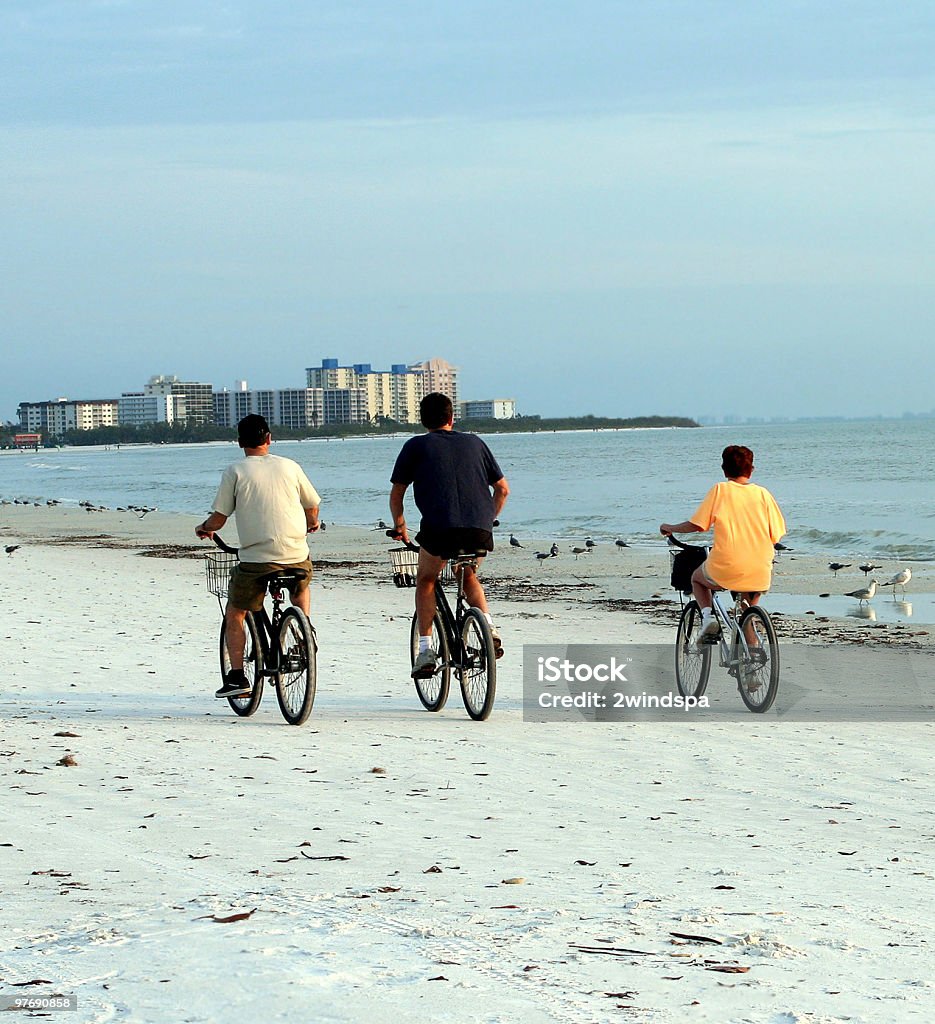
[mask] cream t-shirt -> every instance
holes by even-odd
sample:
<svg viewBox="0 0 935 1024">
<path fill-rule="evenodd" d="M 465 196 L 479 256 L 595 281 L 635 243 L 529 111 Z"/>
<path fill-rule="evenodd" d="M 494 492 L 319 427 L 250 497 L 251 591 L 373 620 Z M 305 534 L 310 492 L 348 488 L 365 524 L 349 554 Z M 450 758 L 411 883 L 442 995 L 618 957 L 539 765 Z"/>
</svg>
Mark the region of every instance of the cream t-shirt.
<svg viewBox="0 0 935 1024">
<path fill-rule="evenodd" d="M 708 493 L 690 520 L 703 531 L 714 528 L 714 545 L 705 563 L 705 571 L 713 581 L 726 589 L 764 592 L 770 588 L 774 545 L 786 533 L 786 525 L 776 501 L 766 489 L 751 483 L 743 484 L 728 480 L 717 484 Z"/>
<path fill-rule="evenodd" d="M 267 454 L 262 456 L 247 456 L 232 465 L 224 472 L 213 506 L 216 511 L 228 517 L 235 513 L 240 544 L 239 559 L 245 563 L 269 562 L 292 564 L 304 561 L 309 557 L 305 511 L 320 505 L 320 497 L 298 464 L 289 459 Z"/>
</svg>

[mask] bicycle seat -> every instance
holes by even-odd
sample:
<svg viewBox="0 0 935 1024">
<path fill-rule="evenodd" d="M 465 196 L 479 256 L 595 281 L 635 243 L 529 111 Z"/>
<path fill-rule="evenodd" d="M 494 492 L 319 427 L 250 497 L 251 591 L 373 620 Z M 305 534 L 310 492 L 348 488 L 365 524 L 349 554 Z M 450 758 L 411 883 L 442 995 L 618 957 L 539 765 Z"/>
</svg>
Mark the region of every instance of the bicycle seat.
<svg viewBox="0 0 935 1024">
<path fill-rule="evenodd" d="M 457 563 L 472 560 L 484 558 L 488 555 L 487 549 L 479 549 L 472 551 L 462 550 L 450 558 L 449 561 Z"/>
<path fill-rule="evenodd" d="M 288 585 L 306 579 L 309 575 L 306 569 L 298 568 L 275 570 L 261 576 L 257 577 L 257 581 L 268 587 L 272 583 L 276 582 Z"/>
</svg>

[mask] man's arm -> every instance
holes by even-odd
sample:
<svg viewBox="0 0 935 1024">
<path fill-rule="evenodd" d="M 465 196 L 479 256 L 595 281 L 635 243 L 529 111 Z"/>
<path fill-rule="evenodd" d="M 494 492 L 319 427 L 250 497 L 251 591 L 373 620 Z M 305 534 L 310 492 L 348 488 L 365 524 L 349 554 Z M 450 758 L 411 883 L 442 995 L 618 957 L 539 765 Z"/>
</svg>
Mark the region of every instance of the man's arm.
<svg viewBox="0 0 935 1024">
<path fill-rule="evenodd" d="M 660 533 L 666 536 L 677 533 L 684 533 L 705 532 L 700 526 L 690 521 L 684 521 L 677 524 L 672 524 L 664 523 L 660 525 Z"/>
<path fill-rule="evenodd" d="M 506 477 L 502 477 L 493 484 L 493 493 L 494 519 L 498 519 L 510 492 Z"/>
<path fill-rule="evenodd" d="M 226 524 L 228 517 L 217 511 L 213 511 L 204 521 L 195 528 L 196 536 L 202 539 L 212 539 L 215 532 L 219 530 Z"/>
<path fill-rule="evenodd" d="M 409 485 L 394 483 L 390 492 L 389 501 L 390 513 L 393 520 L 394 528 L 400 536 L 404 544 L 409 545 L 410 541 L 403 510 L 404 496 Z"/>
<path fill-rule="evenodd" d="M 306 531 L 308 533 L 316 532 L 320 527 L 319 518 L 319 505 L 305 509 Z"/>
</svg>

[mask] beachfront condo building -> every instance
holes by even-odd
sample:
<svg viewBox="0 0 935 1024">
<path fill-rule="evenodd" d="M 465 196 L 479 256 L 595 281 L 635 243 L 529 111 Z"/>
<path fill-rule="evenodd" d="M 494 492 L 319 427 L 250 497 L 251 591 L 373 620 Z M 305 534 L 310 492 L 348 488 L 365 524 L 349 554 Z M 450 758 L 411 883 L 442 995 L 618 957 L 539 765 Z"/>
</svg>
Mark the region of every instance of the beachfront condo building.
<svg viewBox="0 0 935 1024">
<path fill-rule="evenodd" d="M 118 399 L 71 400 L 63 397 L 52 400 L 39 402 L 21 402 L 16 410 L 19 422 L 26 432 L 37 432 L 49 437 L 61 435 L 70 430 L 88 430 L 104 426 L 115 426 L 118 422 Z"/>
<path fill-rule="evenodd" d="M 184 419 L 190 423 L 212 423 L 214 418 L 213 395 L 213 385 L 209 383 L 180 381 L 175 375 L 158 375 L 151 377 L 143 390 L 144 395 L 159 396 L 171 395 L 184 397 L 185 401 Z"/>
<path fill-rule="evenodd" d="M 186 400 L 184 395 L 162 394 L 146 394 L 142 392 L 122 393 L 118 401 L 118 425 L 137 427 L 154 423 L 171 423 L 186 419 Z"/>
<path fill-rule="evenodd" d="M 456 411 L 459 405 L 458 375 L 459 369 L 444 360 L 437 357 L 423 362 L 410 365 L 409 370 L 423 373 L 424 385 L 424 394 L 436 392 L 448 395 Z"/>
<path fill-rule="evenodd" d="M 251 414 L 263 415 L 272 426 L 282 426 L 292 429 L 313 429 L 335 423 L 367 423 L 367 395 L 363 388 L 339 388 L 325 389 L 318 387 L 286 389 L 249 389 L 246 381 L 238 381 L 233 391 L 214 392 L 214 417 L 217 424 L 223 427 L 233 427 L 245 416 Z"/>
<path fill-rule="evenodd" d="M 503 420 L 516 418 L 516 404 L 515 399 L 490 399 L 486 400 L 474 400 L 461 403 L 460 412 L 460 419 L 464 420 L 471 419 L 492 419 Z"/>
<path fill-rule="evenodd" d="M 366 396 L 366 413 L 362 419 L 335 422 L 376 422 L 387 420 L 413 424 L 419 422 L 419 404 L 426 393 L 437 390 L 449 395 L 453 403 L 457 404 L 457 369 L 439 358 L 416 364 L 393 364 L 389 370 L 375 370 L 369 362 L 340 367 L 336 358 L 322 359 L 321 366 L 306 368 L 306 382 L 309 387 L 320 387 L 327 393 L 331 391 L 362 389 Z"/>
</svg>

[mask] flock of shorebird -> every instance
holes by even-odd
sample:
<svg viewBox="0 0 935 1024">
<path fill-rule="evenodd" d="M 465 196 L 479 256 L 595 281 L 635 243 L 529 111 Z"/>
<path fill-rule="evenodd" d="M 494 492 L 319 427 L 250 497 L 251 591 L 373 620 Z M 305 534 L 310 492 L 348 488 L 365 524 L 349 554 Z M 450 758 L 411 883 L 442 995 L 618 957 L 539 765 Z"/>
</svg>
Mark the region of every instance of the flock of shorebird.
<svg viewBox="0 0 935 1024">
<path fill-rule="evenodd" d="M 6 499 L 0 500 L 0 505 L 15 505 L 32 506 L 37 508 L 44 507 L 54 507 L 63 504 L 59 499 L 48 499 L 43 501 L 20 499 L 16 498 L 12 500 Z M 117 507 L 114 511 L 123 512 L 131 511 L 141 519 L 151 512 L 158 511 L 157 506 L 147 506 L 128 505 Z M 109 507 L 101 505 L 96 505 L 89 501 L 85 500 L 78 503 L 78 507 L 84 509 L 87 513 L 111 511 Z"/>
<path fill-rule="evenodd" d="M 589 553 L 598 545 L 590 536 L 584 542 L 584 546 L 573 546 L 568 548 L 577 560 L 580 555 Z M 548 552 L 536 551 L 533 556 L 541 563 L 548 559 L 558 557 L 560 553 L 558 544 L 553 542 Z M 509 542 L 511 547 L 523 549 L 524 545 L 511 532 Z M 629 548 L 629 543 L 621 538 L 617 538 L 614 543 L 617 548 Z"/>
<path fill-rule="evenodd" d="M 911 569 L 907 567 L 898 572 L 889 580 L 882 582 L 872 578 L 866 587 L 849 592 L 844 595 L 858 600 L 860 605 L 873 599 L 878 587 L 893 587 L 893 596 L 895 600 L 897 587 L 902 587 L 904 596 L 906 592 L 906 586 L 912 577 Z M 871 566 L 868 572 L 881 566 Z M 830 563 L 834 566 L 839 563 Z M 838 566 L 842 569 L 847 566 Z"/>
</svg>

